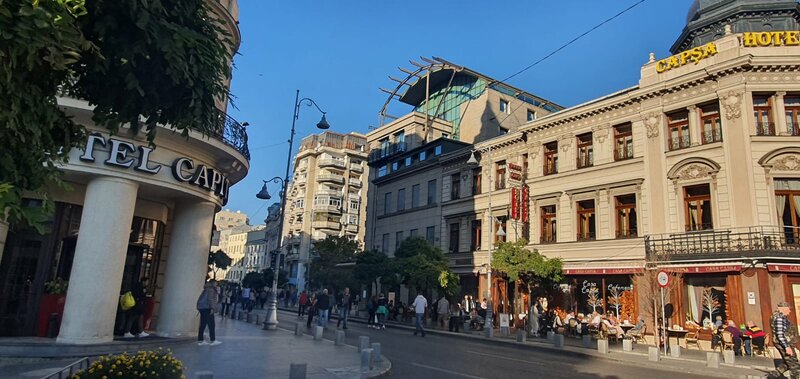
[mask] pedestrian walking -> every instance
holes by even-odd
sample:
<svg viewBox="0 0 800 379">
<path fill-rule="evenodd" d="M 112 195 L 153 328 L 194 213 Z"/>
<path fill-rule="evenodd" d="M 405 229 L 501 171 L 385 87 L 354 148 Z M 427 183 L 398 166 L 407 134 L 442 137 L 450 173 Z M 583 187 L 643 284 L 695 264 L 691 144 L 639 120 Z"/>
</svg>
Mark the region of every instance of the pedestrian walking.
<svg viewBox="0 0 800 379">
<path fill-rule="evenodd" d="M 351 297 L 350 293 L 349 288 L 346 287 L 341 297 L 339 307 L 339 319 L 337 322 L 337 329 L 341 323 L 343 331 L 347 329 L 347 322 L 349 315 L 350 308 L 351 302 Z"/>
<path fill-rule="evenodd" d="M 223 318 L 227 317 L 230 310 L 231 303 L 231 299 L 233 295 L 233 292 L 230 287 L 226 287 L 222 292 L 221 300 L 222 306 L 220 312 L 220 317 Z"/>
<path fill-rule="evenodd" d="M 316 296 L 317 295 L 312 293 L 307 305 L 308 307 L 307 328 L 309 328 L 310 329 L 316 309 L 317 300 Z"/>
<path fill-rule="evenodd" d="M 421 291 L 419 291 L 417 296 L 414 301 L 413 306 L 415 310 L 416 316 L 416 328 L 414 332 L 415 337 L 420 332 L 422 337 L 425 337 L 425 331 L 423 325 L 425 315 L 425 311 L 428 305 L 426 298 L 423 296 Z"/>
<path fill-rule="evenodd" d="M 797 351 L 794 346 L 797 342 L 797 331 L 791 324 L 788 317 L 791 313 L 791 309 L 788 302 L 782 301 L 777 304 L 777 308 L 771 318 L 771 323 L 774 342 L 775 347 L 779 352 L 783 361 L 781 365 L 777 370 L 778 378 L 783 378 L 786 371 L 790 372 L 791 378 L 796 379 L 800 378 L 800 362 L 798 362 Z"/>
<path fill-rule="evenodd" d="M 200 322 L 198 334 L 198 346 L 208 345 L 215 346 L 221 344 L 221 341 L 217 341 L 215 337 L 215 323 L 214 314 L 217 310 L 219 293 L 217 287 L 217 282 L 212 279 L 205 283 L 204 288 L 197 300 L 196 307 L 200 314 Z M 204 334 L 207 326 L 209 330 L 210 343 L 204 340 Z"/>
<path fill-rule="evenodd" d="M 124 337 L 126 338 L 141 337 L 146 337 L 150 335 L 144 331 L 142 318 L 145 308 L 146 296 L 145 289 L 149 281 L 149 278 L 141 278 L 141 280 L 133 285 L 131 291 L 136 304 L 125 312 Z"/>
<path fill-rule="evenodd" d="M 306 307 L 308 300 L 308 296 L 305 290 L 303 290 L 299 297 L 298 301 L 299 305 L 298 312 L 298 319 L 305 315 Z"/>
<path fill-rule="evenodd" d="M 446 324 L 449 320 L 448 314 L 450 305 L 449 302 L 443 294 L 437 304 L 437 319 L 439 323 L 440 328 L 444 329 Z"/>
<path fill-rule="evenodd" d="M 377 307 L 377 298 L 373 295 L 367 300 L 366 309 L 367 307 L 368 316 L 367 325 L 369 328 L 376 327 L 377 323 L 376 311 Z"/>
<path fill-rule="evenodd" d="M 449 321 L 448 330 L 452 332 L 454 331 L 457 333 L 460 331 L 461 325 L 464 321 L 463 316 L 462 305 L 458 303 L 454 302 L 451 307 L 450 313 L 450 317 Z"/>
<path fill-rule="evenodd" d="M 387 317 L 388 311 L 387 303 L 385 298 L 383 294 L 380 294 L 378 299 L 376 313 L 378 324 L 377 322 L 376 329 L 385 329 L 385 321 Z"/>
<path fill-rule="evenodd" d="M 322 293 L 318 296 L 316 307 L 318 311 L 318 325 L 324 327 L 322 328 L 327 328 L 328 322 L 329 313 L 331 306 L 330 296 L 328 294 L 328 289 L 323 289 Z"/>
</svg>

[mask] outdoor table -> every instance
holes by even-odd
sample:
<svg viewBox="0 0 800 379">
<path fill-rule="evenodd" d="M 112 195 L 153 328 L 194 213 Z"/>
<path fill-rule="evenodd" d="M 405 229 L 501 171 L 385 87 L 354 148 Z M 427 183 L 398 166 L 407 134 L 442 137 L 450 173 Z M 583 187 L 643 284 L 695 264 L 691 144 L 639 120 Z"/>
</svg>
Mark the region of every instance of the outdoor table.
<svg viewBox="0 0 800 379">
<path fill-rule="evenodd" d="M 635 325 L 631 324 L 623 324 L 625 323 L 617 325 L 623 330 L 623 332 L 626 336 L 627 334 L 627 332 L 635 327 Z"/>
<path fill-rule="evenodd" d="M 669 328 L 665 331 L 667 331 L 667 341 L 671 335 L 674 335 L 676 339 L 677 344 L 681 347 L 680 342 L 681 338 L 685 338 L 686 335 L 689 331 L 685 329 L 678 330 L 676 329 L 671 329 Z"/>
</svg>

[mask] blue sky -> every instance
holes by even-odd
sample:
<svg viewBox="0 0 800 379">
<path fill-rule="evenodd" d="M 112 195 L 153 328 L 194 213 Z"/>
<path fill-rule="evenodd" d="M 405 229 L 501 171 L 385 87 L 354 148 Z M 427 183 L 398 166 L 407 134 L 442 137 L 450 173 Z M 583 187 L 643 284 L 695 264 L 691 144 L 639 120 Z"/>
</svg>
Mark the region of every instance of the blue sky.
<svg viewBox="0 0 800 379">
<path fill-rule="evenodd" d="M 387 1 L 339 1 L 303 0 L 281 1 L 239 0 L 242 43 L 236 59 L 232 88 L 236 108 L 228 112 L 240 122 L 249 121 L 249 144 L 252 156 L 250 172 L 245 179 L 232 187 L 227 208 L 248 213 L 252 224 L 263 223 L 268 204 L 255 198 L 263 179 L 284 175 L 295 90 L 299 89 L 302 97 L 311 97 L 326 111 L 333 131 L 344 133 L 352 131 L 366 133 L 370 125 L 378 125 L 378 113 L 388 96 L 377 88 L 394 88 L 387 76 L 402 77 L 397 67 L 409 68 L 408 60 L 437 56 L 497 79 L 503 79 L 529 65 L 585 31 L 638 1 L 634 0 L 518 1 L 493 0 Z M 669 48 L 683 29 L 691 0 L 647 0 L 531 69 L 509 80 L 509 84 L 565 106 L 572 106 L 638 84 L 641 66 L 653 51 L 659 59 L 669 55 Z M 314 108 L 301 107 L 293 154 L 300 139 L 315 132 L 320 115 Z M 278 184 L 271 184 L 270 193 L 278 193 Z"/>
</svg>

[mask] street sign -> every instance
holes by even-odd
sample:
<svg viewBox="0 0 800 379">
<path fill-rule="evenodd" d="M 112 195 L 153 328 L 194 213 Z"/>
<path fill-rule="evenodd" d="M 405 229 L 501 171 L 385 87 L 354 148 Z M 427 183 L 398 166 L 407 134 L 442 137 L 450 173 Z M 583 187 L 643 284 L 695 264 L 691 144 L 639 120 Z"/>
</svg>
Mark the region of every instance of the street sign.
<svg viewBox="0 0 800 379">
<path fill-rule="evenodd" d="M 666 288 L 669 284 L 670 279 L 668 274 L 665 270 L 660 270 L 657 275 L 657 279 L 658 285 L 662 288 Z"/>
</svg>

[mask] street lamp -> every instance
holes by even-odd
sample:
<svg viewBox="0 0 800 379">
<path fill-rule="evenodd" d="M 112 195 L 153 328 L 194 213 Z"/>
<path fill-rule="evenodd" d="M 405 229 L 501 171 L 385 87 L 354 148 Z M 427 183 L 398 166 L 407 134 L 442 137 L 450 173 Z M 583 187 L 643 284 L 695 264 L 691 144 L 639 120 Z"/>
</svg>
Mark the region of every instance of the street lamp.
<svg viewBox="0 0 800 379">
<path fill-rule="evenodd" d="M 489 180 L 489 189 L 488 210 L 490 222 L 489 229 L 493 234 L 490 240 L 490 244 L 488 252 L 487 275 L 487 310 L 485 324 L 486 335 L 489 339 L 493 337 L 493 325 L 492 320 L 493 316 L 492 295 L 492 271 L 491 264 L 493 252 L 495 248 L 495 241 L 496 237 L 505 237 L 506 233 L 501 224 L 496 233 L 494 231 L 494 225 L 496 220 L 492 213 L 493 181 L 493 177 L 490 165 Z M 467 162 L 470 165 L 478 165 L 480 161 L 476 158 L 475 151 L 472 151 L 470 157 Z M 490 145 L 487 151 L 488 153 L 487 158 L 491 166 L 492 162 L 492 146 Z"/>
<path fill-rule="evenodd" d="M 299 90 L 297 90 L 290 134 L 288 154 L 285 175 L 283 179 L 276 177 L 264 182 L 261 190 L 255 197 L 268 201 L 271 197 L 267 189 L 267 183 L 272 182 L 276 183 L 281 182 L 282 190 L 281 195 L 280 216 L 278 228 L 279 232 L 278 250 L 281 251 L 283 247 L 283 240 L 284 236 L 283 229 L 288 191 L 289 178 L 292 158 L 293 140 L 296 133 L 295 128 L 297 119 L 299 118 L 300 105 L 314 106 L 322 114 L 322 118 L 316 125 L 318 129 L 326 130 L 330 128 L 330 124 L 326 121 L 326 112 L 319 107 L 314 100 L 307 98 L 299 99 Z M 266 330 L 273 330 L 277 329 L 278 322 L 277 317 L 277 283 L 279 270 L 276 258 L 276 263 L 273 268 L 274 272 L 273 278 L 272 289 L 263 328 Z"/>
</svg>

